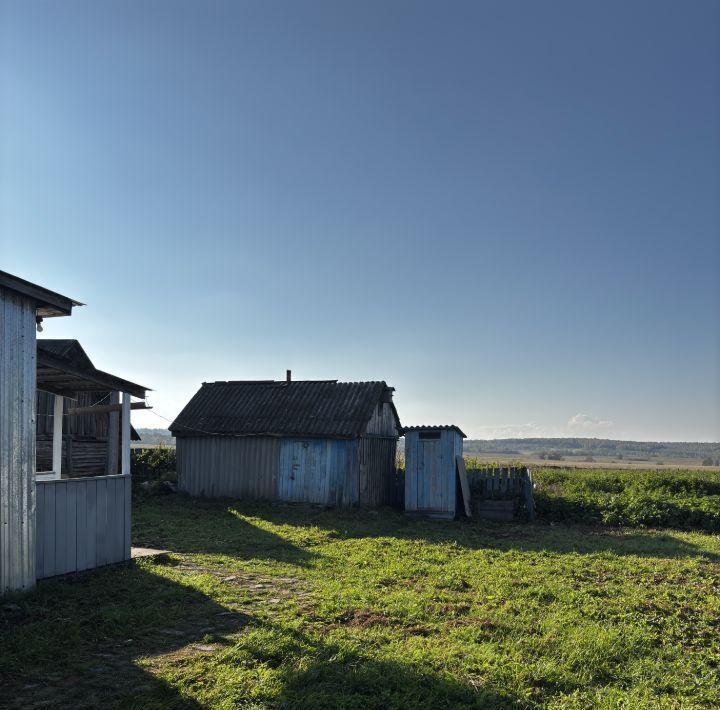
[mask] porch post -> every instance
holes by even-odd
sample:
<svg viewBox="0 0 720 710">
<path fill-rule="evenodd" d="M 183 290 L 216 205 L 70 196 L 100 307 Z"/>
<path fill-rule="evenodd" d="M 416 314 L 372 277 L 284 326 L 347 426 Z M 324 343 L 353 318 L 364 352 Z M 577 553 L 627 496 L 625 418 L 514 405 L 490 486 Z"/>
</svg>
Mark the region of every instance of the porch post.
<svg viewBox="0 0 720 710">
<path fill-rule="evenodd" d="M 55 394 L 54 401 L 53 434 L 53 444 L 52 469 L 56 477 L 61 477 L 62 457 L 62 443 L 63 421 L 63 407 L 64 397 Z"/>
<path fill-rule="evenodd" d="M 121 453 L 121 475 L 130 475 L 130 413 L 131 409 L 130 405 L 131 395 L 126 392 L 122 392 L 122 421 L 121 428 L 122 432 Z"/>
</svg>

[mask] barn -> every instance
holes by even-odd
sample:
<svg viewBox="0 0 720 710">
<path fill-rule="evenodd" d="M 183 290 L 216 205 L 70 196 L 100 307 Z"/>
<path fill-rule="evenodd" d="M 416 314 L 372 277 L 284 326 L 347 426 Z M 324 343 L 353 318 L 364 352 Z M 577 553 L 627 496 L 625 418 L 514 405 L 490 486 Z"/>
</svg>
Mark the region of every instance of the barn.
<svg viewBox="0 0 720 710">
<path fill-rule="evenodd" d="M 401 427 L 393 399 L 394 389 L 384 382 L 292 381 L 289 371 L 285 381 L 228 381 L 204 383 L 169 428 L 176 438 L 178 487 L 190 495 L 308 503 L 342 507 L 383 505 L 391 501 L 397 443 Z"/>
</svg>

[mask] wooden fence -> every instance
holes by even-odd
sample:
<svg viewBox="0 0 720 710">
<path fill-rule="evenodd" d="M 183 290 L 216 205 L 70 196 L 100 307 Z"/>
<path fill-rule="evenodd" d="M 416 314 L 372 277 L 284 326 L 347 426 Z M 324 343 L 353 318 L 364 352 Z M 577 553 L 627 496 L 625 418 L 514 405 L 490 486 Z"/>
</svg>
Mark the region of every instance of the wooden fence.
<svg viewBox="0 0 720 710">
<path fill-rule="evenodd" d="M 37 482 L 36 524 L 37 578 L 43 578 L 70 573 L 130 559 L 131 489 L 131 476 L 117 475 L 75 479 L 62 479 Z"/>
<path fill-rule="evenodd" d="M 468 469 L 467 474 L 472 497 L 482 500 L 505 500 L 519 497 L 525 502 L 530 520 L 535 520 L 535 509 L 533 492 L 534 486 L 531 471 L 526 467 L 492 467 L 483 469 Z"/>
</svg>

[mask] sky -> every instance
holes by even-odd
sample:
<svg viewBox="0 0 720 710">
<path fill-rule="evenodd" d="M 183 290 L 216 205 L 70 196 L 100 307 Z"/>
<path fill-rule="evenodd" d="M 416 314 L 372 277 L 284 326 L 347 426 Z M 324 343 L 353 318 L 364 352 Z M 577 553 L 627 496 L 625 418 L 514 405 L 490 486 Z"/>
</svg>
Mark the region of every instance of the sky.
<svg viewBox="0 0 720 710">
<path fill-rule="evenodd" d="M 402 424 L 458 424 L 470 437 L 585 436 L 650 440 L 719 441 L 720 433 L 720 6 L 716 0 L 376 1 L 0 0 L 0 268 L 86 303 L 69 318 L 47 320 L 41 337 L 78 339 L 97 367 L 147 386 L 153 411 L 132 413 L 135 427 L 166 427 L 204 380 L 283 379 L 288 368 L 295 379 L 384 380 L 393 387 Z"/>
</svg>

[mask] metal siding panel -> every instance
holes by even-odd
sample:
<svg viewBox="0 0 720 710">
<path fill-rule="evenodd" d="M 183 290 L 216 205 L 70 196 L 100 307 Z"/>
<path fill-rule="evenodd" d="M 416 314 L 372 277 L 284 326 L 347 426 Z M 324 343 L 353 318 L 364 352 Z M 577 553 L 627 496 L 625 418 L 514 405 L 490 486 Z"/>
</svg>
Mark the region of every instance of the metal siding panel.
<svg viewBox="0 0 720 710">
<path fill-rule="evenodd" d="M 177 441 L 179 489 L 195 496 L 220 497 L 233 497 L 251 500 L 258 499 L 272 500 L 277 499 L 277 472 L 280 461 L 280 441 L 271 437 L 180 437 Z"/>
<path fill-rule="evenodd" d="M 44 539 L 45 519 L 45 487 L 38 483 L 36 490 L 36 539 L 37 543 L 36 550 L 36 578 L 42 577 L 44 561 L 44 547 L 43 543 Z"/>
<path fill-rule="evenodd" d="M 87 570 L 98 566 L 97 553 L 97 540 L 98 536 L 97 513 L 97 496 L 98 480 L 90 480 L 86 482 L 85 490 L 87 530 L 87 535 L 85 539 L 84 555 Z"/>
<path fill-rule="evenodd" d="M 132 517 L 131 513 L 132 491 L 132 481 L 130 476 L 126 476 L 123 480 L 123 559 L 129 560 L 131 557 L 131 533 Z"/>
<path fill-rule="evenodd" d="M 107 534 L 108 530 L 108 493 L 107 480 L 97 480 L 97 493 L 96 516 L 97 534 L 96 561 L 98 566 L 108 564 L 110 560 L 109 549 L 109 542 Z"/>
<path fill-rule="evenodd" d="M 45 483 L 39 483 L 36 485 L 45 487 L 44 499 L 45 497 L 45 515 L 43 549 L 43 577 L 52 576 L 55 574 L 56 564 L 55 545 L 56 529 L 56 521 L 55 486 L 49 482 Z"/>
<path fill-rule="evenodd" d="M 73 572 L 77 570 L 78 515 L 77 510 L 78 487 L 73 481 L 69 481 L 65 486 L 67 494 L 66 499 L 66 527 L 67 533 L 65 543 L 65 567 L 67 572 Z"/>
<path fill-rule="evenodd" d="M 66 570 L 66 556 L 65 543 L 67 535 L 67 520 L 66 516 L 67 500 L 67 493 L 66 486 L 62 485 L 55 485 L 55 535 L 54 539 L 55 549 L 55 574 L 63 574 Z"/>
</svg>

